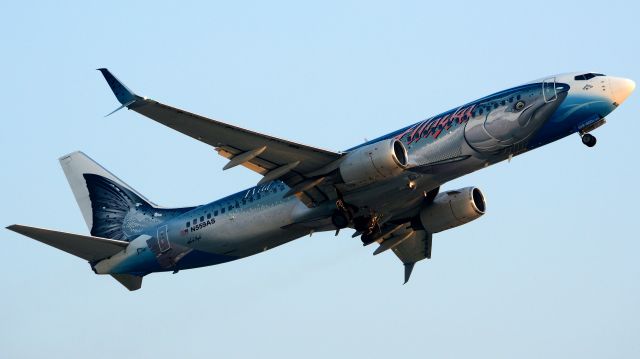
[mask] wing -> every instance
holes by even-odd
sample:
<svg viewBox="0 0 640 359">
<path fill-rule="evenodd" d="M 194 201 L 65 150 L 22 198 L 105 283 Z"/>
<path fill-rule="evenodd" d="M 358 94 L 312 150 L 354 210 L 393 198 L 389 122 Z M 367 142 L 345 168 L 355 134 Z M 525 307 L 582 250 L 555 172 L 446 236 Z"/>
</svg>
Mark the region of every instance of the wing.
<svg viewBox="0 0 640 359">
<path fill-rule="evenodd" d="M 409 222 L 398 225 L 389 223 L 383 226 L 382 234 L 375 240 L 380 244 L 373 254 L 377 255 L 391 249 L 397 257 L 403 262 L 405 270 L 404 279 L 404 283 L 407 283 L 411 275 L 415 263 L 422 260 L 431 258 L 432 242 L 432 234 L 424 230 L 416 230 L 412 229 Z"/>
<path fill-rule="evenodd" d="M 414 231 L 414 235 L 409 238 L 398 245 L 393 250 L 397 257 L 403 262 L 405 269 L 405 275 L 404 279 L 405 283 L 408 282 L 415 263 L 421 260 L 431 258 L 432 240 L 432 234 L 422 230 Z"/>
<path fill-rule="evenodd" d="M 293 189 L 290 194 L 294 194 L 310 207 L 329 198 L 326 192 L 317 187 L 322 181 L 322 177 L 313 176 L 313 173 L 330 165 L 340 158 L 341 154 L 258 133 L 172 107 L 135 94 L 106 69 L 98 69 L 103 75 L 122 106 L 113 112 L 125 107 L 173 129 L 214 147 L 219 154 L 230 160 L 223 169 L 229 169 L 240 164 L 264 176 L 258 184 L 280 179 Z"/>
</svg>

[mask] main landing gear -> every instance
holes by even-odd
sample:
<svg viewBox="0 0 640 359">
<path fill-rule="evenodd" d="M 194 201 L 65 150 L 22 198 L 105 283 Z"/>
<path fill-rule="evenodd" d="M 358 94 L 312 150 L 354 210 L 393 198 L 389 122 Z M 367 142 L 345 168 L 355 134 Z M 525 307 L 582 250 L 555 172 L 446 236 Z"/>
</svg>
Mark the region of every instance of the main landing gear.
<svg viewBox="0 0 640 359">
<path fill-rule="evenodd" d="M 582 143 L 588 147 L 593 147 L 595 146 L 597 141 L 596 137 L 588 133 L 584 133 L 586 134 L 582 134 L 581 137 Z"/>
<path fill-rule="evenodd" d="M 359 209 L 344 202 L 343 198 L 339 198 L 336 202 L 336 209 L 332 214 L 331 219 L 332 223 L 336 228 L 336 235 L 338 235 L 340 229 L 345 228 L 352 225 L 358 235 L 361 235 L 361 239 L 364 245 L 367 245 L 375 241 L 378 237 L 380 233 L 379 215 L 372 211 L 367 215 L 356 215 Z"/>
</svg>

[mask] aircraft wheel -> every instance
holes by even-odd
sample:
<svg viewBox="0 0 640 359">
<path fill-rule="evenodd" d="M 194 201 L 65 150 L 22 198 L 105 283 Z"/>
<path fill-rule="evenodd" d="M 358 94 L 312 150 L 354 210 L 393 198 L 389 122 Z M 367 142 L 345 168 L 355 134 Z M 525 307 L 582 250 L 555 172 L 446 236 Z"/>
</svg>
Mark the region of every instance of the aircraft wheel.
<svg viewBox="0 0 640 359">
<path fill-rule="evenodd" d="M 593 147 L 595 146 L 597 141 L 596 137 L 592 135 L 587 133 L 582 136 L 582 143 L 588 147 Z"/>
</svg>

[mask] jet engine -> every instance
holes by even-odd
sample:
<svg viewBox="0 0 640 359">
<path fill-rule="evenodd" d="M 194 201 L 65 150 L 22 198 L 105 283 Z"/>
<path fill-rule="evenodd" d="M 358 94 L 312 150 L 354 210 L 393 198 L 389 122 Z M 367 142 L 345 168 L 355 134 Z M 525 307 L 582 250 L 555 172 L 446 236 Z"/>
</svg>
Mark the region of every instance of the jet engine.
<svg viewBox="0 0 640 359">
<path fill-rule="evenodd" d="M 480 217 L 485 213 L 486 204 L 483 193 L 477 188 L 473 187 L 467 187 L 462 189 L 444 192 L 437 195 L 433 202 L 423 208 L 420 212 L 419 217 L 422 225 L 428 232 L 435 233 L 465 224 Z"/>
<path fill-rule="evenodd" d="M 407 150 L 400 140 L 394 139 L 387 139 L 358 148 L 349 153 L 339 166 L 339 172 L 345 184 L 352 185 L 364 185 L 379 180 L 395 176 L 401 173 L 405 168 L 408 162 Z"/>
</svg>

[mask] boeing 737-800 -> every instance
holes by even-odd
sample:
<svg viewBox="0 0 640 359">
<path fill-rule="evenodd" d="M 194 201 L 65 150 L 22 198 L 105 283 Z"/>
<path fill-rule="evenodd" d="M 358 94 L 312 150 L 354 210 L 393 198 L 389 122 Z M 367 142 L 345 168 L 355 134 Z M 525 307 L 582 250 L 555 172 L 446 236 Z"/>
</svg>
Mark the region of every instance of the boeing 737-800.
<svg viewBox="0 0 640 359">
<path fill-rule="evenodd" d="M 485 213 L 485 197 L 479 188 L 469 187 L 441 192 L 439 188 L 448 181 L 576 133 L 586 146 L 593 147 L 597 140 L 590 132 L 605 123 L 605 117 L 618 107 L 635 89 L 634 81 L 588 72 L 551 76 L 502 91 L 463 105 L 342 152 L 333 152 L 254 132 L 178 109 L 135 94 L 106 69 L 99 69 L 123 108 L 127 108 L 211 146 L 228 161 L 223 170 L 240 165 L 263 175 L 257 186 L 197 207 L 167 208 L 156 205 L 80 151 L 60 157 L 60 162 L 91 235 L 82 235 L 12 224 L 9 229 L 87 260 L 95 273 L 111 275 L 130 290 L 140 289 L 143 276 L 156 272 L 176 271 L 229 262 L 267 250 L 314 232 L 353 229 L 364 245 L 378 243 L 373 255 L 391 251 L 404 263 L 406 284 L 415 263 L 431 256 L 433 234 L 473 221 Z"/>
</svg>

